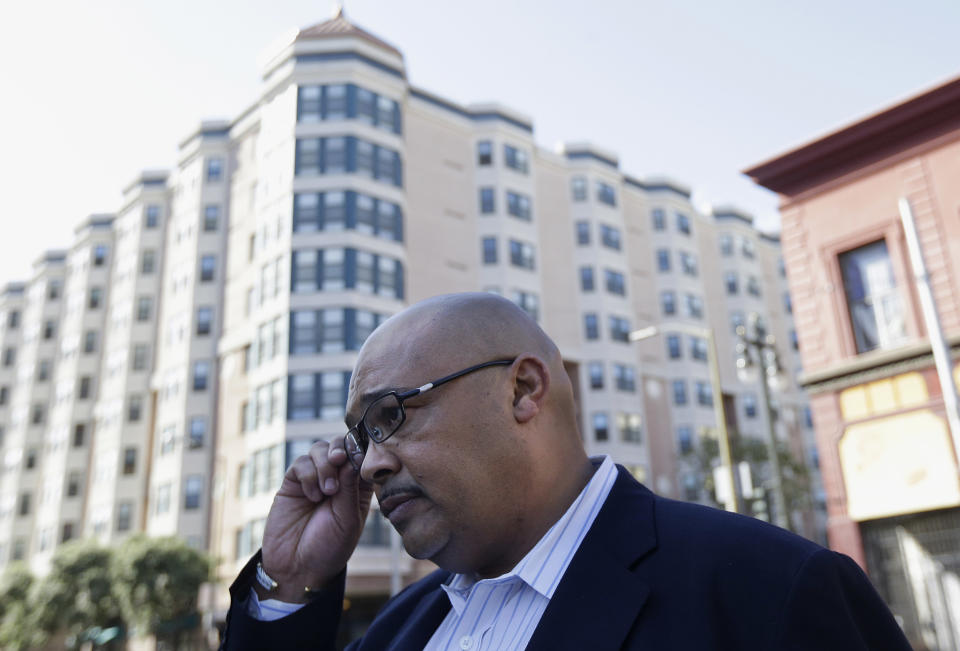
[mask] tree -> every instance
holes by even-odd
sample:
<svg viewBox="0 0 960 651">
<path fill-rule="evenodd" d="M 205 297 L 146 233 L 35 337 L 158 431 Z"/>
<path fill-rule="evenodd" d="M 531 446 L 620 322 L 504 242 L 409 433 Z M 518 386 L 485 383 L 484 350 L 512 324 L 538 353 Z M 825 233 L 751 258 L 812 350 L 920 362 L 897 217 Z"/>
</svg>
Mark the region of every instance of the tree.
<svg viewBox="0 0 960 651">
<path fill-rule="evenodd" d="M 53 558 L 50 573 L 38 583 L 32 591 L 31 600 L 38 629 L 49 634 L 60 631 L 75 639 L 80 638 L 85 630 L 94 627 L 105 629 L 116 627 L 124 628 L 124 622 L 119 602 L 114 591 L 110 569 L 112 558 L 111 550 L 88 541 L 70 541 L 59 547 Z"/>
<path fill-rule="evenodd" d="M 155 634 L 160 644 L 167 642 L 177 649 L 185 632 L 196 628 L 199 623 L 197 601 L 199 588 L 209 577 L 211 564 L 205 555 L 189 547 L 179 538 L 148 538 L 144 536 L 133 536 L 117 549 L 112 571 L 115 586 L 127 619 L 139 632 Z"/>
<path fill-rule="evenodd" d="M 34 626 L 31 604 L 29 600 L 31 588 L 35 580 L 23 563 L 14 563 L 9 565 L 0 582 L 0 648 L 12 651 L 20 651 L 41 646 L 46 642 L 46 636 Z"/>
<path fill-rule="evenodd" d="M 803 462 L 796 459 L 783 441 L 776 441 L 778 459 L 780 463 L 785 501 L 789 512 L 808 509 L 811 503 L 809 470 Z M 731 432 L 731 455 L 734 465 L 745 460 L 755 468 L 766 464 L 768 457 L 766 445 L 763 441 L 754 438 L 741 436 Z M 704 437 L 699 442 L 698 448 L 695 452 L 696 462 L 704 476 L 705 488 L 711 495 L 715 495 L 712 469 L 719 458 L 719 444 L 716 438 Z M 754 512 L 761 508 L 769 512 L 765 504 L 753 504 L 760 500 L 753 499 L 747 505 Z"/>
</svg>

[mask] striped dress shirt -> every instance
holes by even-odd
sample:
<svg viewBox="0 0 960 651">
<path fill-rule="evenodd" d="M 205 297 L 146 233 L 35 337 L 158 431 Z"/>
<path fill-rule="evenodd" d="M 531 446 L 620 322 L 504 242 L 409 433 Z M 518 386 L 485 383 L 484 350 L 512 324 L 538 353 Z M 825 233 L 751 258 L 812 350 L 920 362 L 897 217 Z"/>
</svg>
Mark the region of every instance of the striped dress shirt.
<svg viewBox="0 0 960 651">
<path fill-rule="evenodd" d="M 464 574 L 456 574 L 442 587 L 451 602 L 451 609 L 426 646 L 424 651 L 445 651 L 449 649 L 461 649 L 465 651 L 512 651 L 526 647 L 563 575 L 612 488 L 618 472 L 609 456 L 591 457 L 592 462 L 599 465 L 592 478 L 564 514 L 513 569 L 500 577 L 478 580 Z M 299 609 L 303 604 L 290 604 L 274 600 L 259 601 L 253 589 L 246 607 L 250 616 L 262 620 L 275 620 Z"/>
<path fill-rule="evenodd" d="M 426 646 L 425 651 L 445 651 L 449 649 L 469 651 L 511 651 L 525 648 L 570 562 L 606 499 L 617 477 L 616 467 L 609 457 L 601 457 L 602 461 L 591 480 L 564 514 L 518 564 L 509 572 L 499 577 L 477 581 L 467 575 L 457 573 L 443 588 L 451 602 L 451 609 Z"/>
</svg>

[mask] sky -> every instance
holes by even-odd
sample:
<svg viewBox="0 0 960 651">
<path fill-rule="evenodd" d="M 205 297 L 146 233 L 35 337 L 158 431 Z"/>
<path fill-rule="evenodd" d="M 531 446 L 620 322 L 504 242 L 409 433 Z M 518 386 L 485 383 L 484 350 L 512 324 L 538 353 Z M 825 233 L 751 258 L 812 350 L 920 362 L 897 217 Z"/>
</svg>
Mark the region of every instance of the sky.
<svg viewBox="0 0 960 651">
<path fill-rule="evenodd" d="M 561 142 L 588 142 L 619 154 L 621 170 L 635 176 L 666 176 L 691 188 L 697 206 L 733 205 L 753 214 L 760 229 L 778 229 L 777 197 L 741 175 L 742 170 L 960 74 L 960 0 L 729 0 L 631 0 L 346 0 L 346 17 L 403 51 L 410 83 L 461 104 L 496 101 L 533 118 L 537 144 L 551 149 Z M 173 167 L 179 142 L 204 119 L 237 117 L 258 95 L 261 56 L 284 34 L 328 19 L 336 5 L 332 0 L 236 1 L 226 3 L 209 0 L 50 0 L 7 4 L 0 20 L 0 167 L 4 233 L 0 240 L 0 283 L 29 279 L 33 263 L 45 250 L 69 247 L 75 227 L 91 214 L 117 211 L 123 188 L 143 170 Z"/>
</svg>

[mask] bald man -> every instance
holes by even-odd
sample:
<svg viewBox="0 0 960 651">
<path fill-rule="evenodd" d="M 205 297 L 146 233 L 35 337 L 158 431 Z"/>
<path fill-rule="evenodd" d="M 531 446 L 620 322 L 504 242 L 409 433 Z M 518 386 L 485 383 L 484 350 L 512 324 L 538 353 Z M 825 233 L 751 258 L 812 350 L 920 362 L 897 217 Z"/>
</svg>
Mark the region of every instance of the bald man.
<svg viewBox="0 0 960 651">
<path fill-rule="evenodd" d="M 763 522 L 655 496 L 606 457 L 586 457 L 576 421 L 573 390 L 557 347 L 521 308 L 493 294 L 455 294 L 424 300 L 389 319 L 372 334 L 361 349 L 351 381 L 346 412 L 347 436 L 315 445 L 289 467 L 266 521 L 262 547 L 230 589 L 233 599 L 223 643 L 225 649 L 334 649 L 348 561 L 358 542 L 373 494 L 412 557 L 431 560 L 442 568 L 392 598 L 352 649 L 835 649 L 910 649 L 887 607 L 853 561 Z"/>
</svg>

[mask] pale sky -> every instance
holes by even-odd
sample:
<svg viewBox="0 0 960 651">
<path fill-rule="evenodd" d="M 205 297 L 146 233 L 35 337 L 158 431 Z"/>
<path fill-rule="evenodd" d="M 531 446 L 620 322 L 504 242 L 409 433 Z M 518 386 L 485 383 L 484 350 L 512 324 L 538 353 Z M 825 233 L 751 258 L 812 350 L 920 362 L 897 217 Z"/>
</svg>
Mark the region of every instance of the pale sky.
<svg viewBox="0 0 960 651">
<path fill-rule="evenodd" d="M 347 17 L 403 51 L 411 84 L 460 103 L 495 101 L 533 117 L 537 143 L 550 148 L 560 141 L 588 141 L 619 154 L 622 170 L 636 176 L 665 175 L 693 188 L 696 204 L 732 204 L 755 214 L 761 228 L 777 228 L 777 198 L 740 175 L 742 169 L 960 74 L 960 0 L 730 0 L 673 0 L 657 3 L 646 0 L 483 0 L 347 0 Z M 32 263 L 47 249 L 70 246 L 74 227 L 91 213 L 117 211 L 122 188 L 143 169 L 173 167 L 178 143 L 204 118 L 234 118 L 258 96 L 260 54 L 287 30 L 319 23 L 332 15 L 332 0 L 235 1 L 50 0 L 7 4 L 0 15 L 0 167 L 4 233 L 0 240 L 0 284 L 29 278 Z"/>
</svg>

